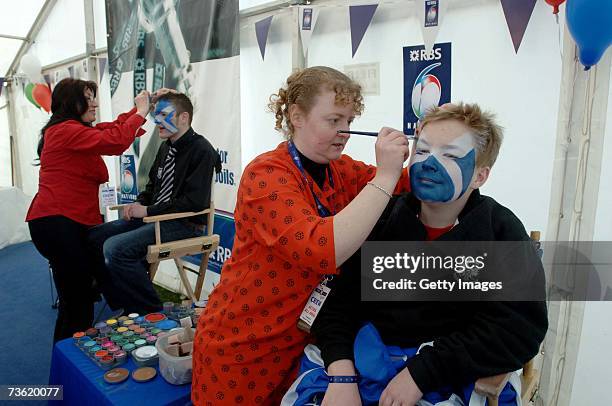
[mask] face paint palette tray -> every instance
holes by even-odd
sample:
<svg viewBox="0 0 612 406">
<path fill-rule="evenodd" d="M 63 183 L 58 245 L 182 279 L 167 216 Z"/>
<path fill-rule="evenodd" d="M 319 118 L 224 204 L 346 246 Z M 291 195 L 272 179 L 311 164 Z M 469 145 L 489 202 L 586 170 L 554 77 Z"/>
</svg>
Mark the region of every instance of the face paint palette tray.
<svg viewBox="0 0 612 406">
<path fill-rule="evenodd" d="M 115 319 L 111 319 L 99 323 L 84 332 L 76 332 L 73 336 L 73 343 L 89 358 L 103 370 L 109 370 L 124 364 L 130 355 L 139 366 L 151 366 L 157 364 L 158 356 L 150 356 L 146 350 L 137 361 L 134 351 L 141 348 L 155 346 L 157 339 L 167 331 L 169 326 L 176 326 L 177 323 L 167 319 L 164 315 L 157 313 L 148 319 L 162 321 L 154 323 L 147 321 L 147 316 L 142 317 L 137 314 L 132 314 Z"/>
</svg>

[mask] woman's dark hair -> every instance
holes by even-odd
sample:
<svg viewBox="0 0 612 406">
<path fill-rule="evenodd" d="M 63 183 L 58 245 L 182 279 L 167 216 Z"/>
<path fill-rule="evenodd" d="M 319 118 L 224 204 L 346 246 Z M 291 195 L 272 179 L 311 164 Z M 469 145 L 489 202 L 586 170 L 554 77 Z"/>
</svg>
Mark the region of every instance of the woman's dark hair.
<svg viewBox="0 0 612 406">
<path fill-rule="evenodd" d="M 46 125 L 41 129 L 40 138 L 38 145 L 37 152 L 40 159 L 44 144 L 44 136 L 47 129 L 56 124 L 69 120 L 75 120 L 81 122 L 85 125 L 91 126 L 91 123 L 84 123 L 81 118 L 88 108 L 88 102 L 85 96 L 85 91 L 88 89 L 92 91 L 95 98 L 97 90 L 97 85 L 94 81 L 89 81 L 67 78 L 60 81 L 55 87 L 52 93 L 52 100 L 51 107 L 52 115 Z"/>
</svg>

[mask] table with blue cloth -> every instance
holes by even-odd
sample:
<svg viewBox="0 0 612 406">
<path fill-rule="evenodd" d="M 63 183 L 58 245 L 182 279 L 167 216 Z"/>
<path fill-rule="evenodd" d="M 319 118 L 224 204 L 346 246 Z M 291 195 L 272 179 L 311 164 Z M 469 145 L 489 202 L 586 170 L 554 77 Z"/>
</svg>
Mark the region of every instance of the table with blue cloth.
<svg viewBox="0 0 612 406">
<path fill-rule="evenodd" d="M 151 406 L 156 405 L 186 405 L 190 403 L 191 384 L 177 385 L 172 385 L 165 381 L 157 369 L 158 374 L 153 380 L 143 383 L 138 383 L 131 378 L 131 372 L 138 367 L 129 356 L 126 363 L 119 367 L 130 370 L 130 377 L 124 382 L 117 384 L 109 384 L 104 379 L 104 370 L 99 367 L 73 343 L 73 339 L 69 338 L 56 343 L 53 351 L 49 381 L 49 385 L 63 385 L 63 400 L 64 404 L 95 405 L 125 405 L 130 404 Z"/>
</svg>

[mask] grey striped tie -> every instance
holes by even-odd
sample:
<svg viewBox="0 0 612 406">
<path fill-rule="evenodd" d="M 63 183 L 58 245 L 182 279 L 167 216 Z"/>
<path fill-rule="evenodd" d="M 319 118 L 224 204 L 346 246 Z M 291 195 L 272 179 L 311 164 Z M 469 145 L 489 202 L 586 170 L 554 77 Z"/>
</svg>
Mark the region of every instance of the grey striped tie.
<svg viewBox="0 0 612 406">
<path fill-rule="evenodd" d="M 176 148 L 174 147 L 170 147 L 166 157 L 162 175 L 161 185 L 156 199 L 154 203 L 155 204 L 168 201 L 172 194 L 174 179 L 175 160 Z"/>
</svg>

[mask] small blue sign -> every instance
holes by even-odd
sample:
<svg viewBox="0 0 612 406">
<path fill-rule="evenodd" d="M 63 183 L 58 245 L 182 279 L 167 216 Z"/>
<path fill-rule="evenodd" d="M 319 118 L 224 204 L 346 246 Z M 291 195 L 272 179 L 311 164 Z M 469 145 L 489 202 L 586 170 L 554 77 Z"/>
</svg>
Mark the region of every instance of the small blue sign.
<svg viewBox="0 0 612 406">
<path fill-rule="evenodd" d="M 136 168 L 134 155 L 122 155 L 120 162 L 120 192 L 119 203 L 123 204 L 135 202 L 138 194 Z"/>
<path fill-rule="evenodd" d="M 424 26 L 427 27 L 438 26 L 439 11 L 439 7 L 438 0 L 427 0 L 425 3 L 425 15 Z"/>
<path fill-rule="evenodd" d="M 235 225 L 234 220 L 232 217 L 221 214 L 215 214 L 214 226 L 213 233 L 220 235 L 220 242 L 218 248 L 210 254 L 209 258 L 208 269 L 213 272 L 220 274 L 224 263 L 231 255 L 234 241 L 235 231 Z M 201 255 L 197 255 L 186 257 L 188 261 L 199 266 L 201 259 Z"/>
</svg>

